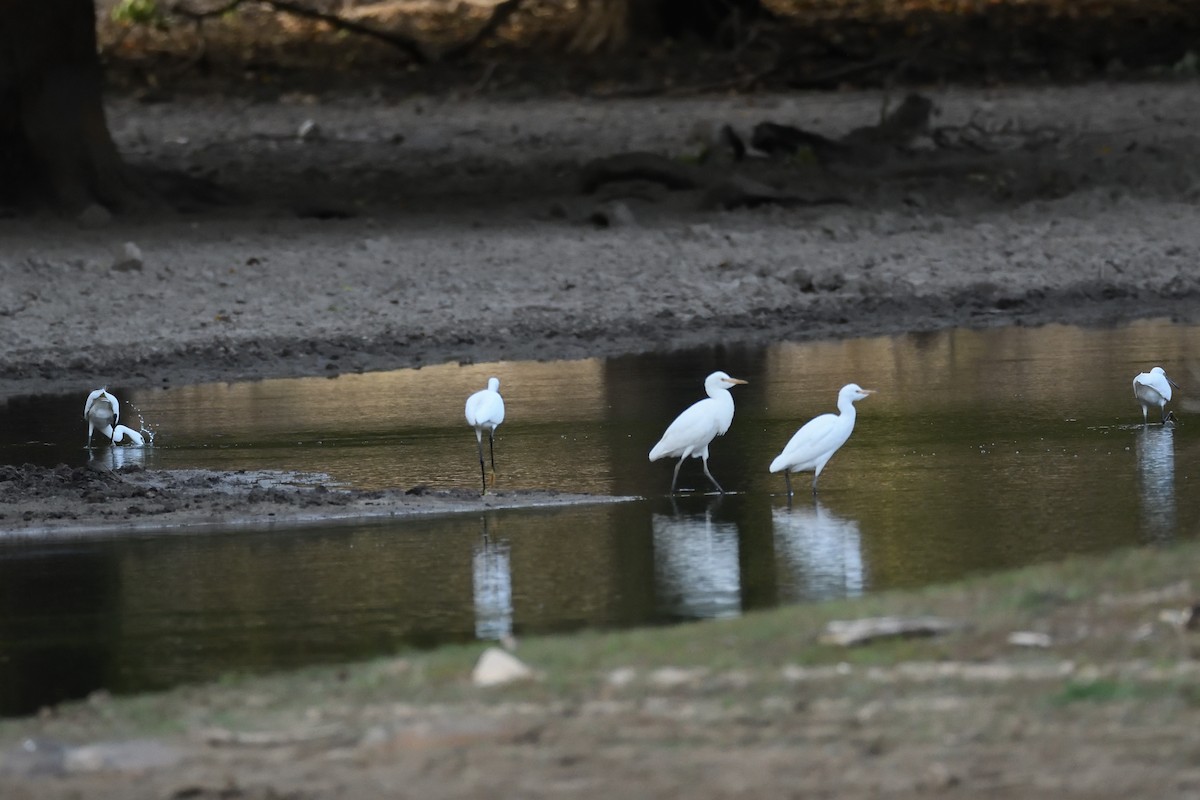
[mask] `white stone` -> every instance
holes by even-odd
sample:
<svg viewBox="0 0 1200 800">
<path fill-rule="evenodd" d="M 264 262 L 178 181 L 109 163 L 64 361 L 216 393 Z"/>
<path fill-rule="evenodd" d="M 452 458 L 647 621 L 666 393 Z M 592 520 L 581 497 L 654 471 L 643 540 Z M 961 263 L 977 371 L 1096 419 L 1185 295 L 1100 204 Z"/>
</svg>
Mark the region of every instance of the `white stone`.
<svg viewBox="0 0 1200 800">
<path fill-rule="evenodd" d="M 472 673 L 472 680 L 475 685 L 481 687 L 490 687 L 533 678 L 533 670 L 514 656 L 502 649 L 495 647 L 490 647 L 480 657 Z"/>
</svg>

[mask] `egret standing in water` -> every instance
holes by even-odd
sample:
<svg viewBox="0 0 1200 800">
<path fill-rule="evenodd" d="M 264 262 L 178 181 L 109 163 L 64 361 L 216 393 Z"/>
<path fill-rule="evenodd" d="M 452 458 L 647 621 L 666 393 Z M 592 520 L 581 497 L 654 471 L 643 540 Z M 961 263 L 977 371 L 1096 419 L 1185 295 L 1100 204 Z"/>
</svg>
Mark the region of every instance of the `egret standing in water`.
<svg viewBox="0 0 1200 800">
<path fill-rule="evenodd" d="M 107 391 L 106 386 L 90 393 L 85 401 L 84 418 L 88 425 L 87 448 L 91 448 L 93 432 L 97 429 L 113 443 L 118 444 L 128 438 L 134 446 L 144 446 L 144 438 L 142 434 L 123 425 L 116 424 L 119 419 L 119 403 L 116 397 Z"/>
<path fill-rule="evenodd" d="M 1139 373 L 1133 380 L 1133 386 L 1134 396 L 1140 404 L 1143 412 L 1144 424 L 1148 424 L 1148 409 L 1152 406 L 1159 407 L 1163 422 L 1167 421 L 1166 403 L 1172 399 L 1172 387 L 1179 388 L 1171 379 L 1167 377 L 1162 367 L 1156 366 L 1148 372 Z"/>
<path fill-rule="evenodd" d="M 854 403 L 872 394 L 874 390 L 864 390 L 856 384 L 848 384 L 840 390 L 837 404 L 840 414 L 823 414 L 809 421 L 796 432 L 780 454 L 772 462 L 769 469 L 771 473 L 784 472 L 788 498 L 792 497 L 793 493 L 790 481 L 790 472 L 815 470 L 812 487 L 814 496 L 817 492 L 817 481 L 825 465 L 850 437 L 856 421 L 856 408 Z"/>
<path fill-rule="evenodd" d="M 670 493 L 674 494 L 680 467 L 688 456 L 702 459 L 704 473 L 721 494 L 726 493 L 708 469 L 709 444 L 717 435 L 724 435 L 730 426 L 734 415 L 734 403 L 729 388 L 734 385 L 747 384 L 746 380 L 734 379 L 723 371 L 711 373 L 706 379 L 704 385 L 708 398 L 697 402 L 680 414 L 669 426 L 660 440 L 648 454 L 651 462 L 664 457 L 680 457 L 674 471 Z"/>
<path fill-rule="evenodd" d="M 108 392 L 106 386 L 90 393 L 85 401 L 84 418 L 88 425 L 87 447 L 91 449 L 92 437 L 95 429 L 99 429 L 103 432 L 107 429 L 107 435 L 111 441 L 113 433 L 113 425 L 119 418 L 119 404 L 115 396 Z"/>
<path fill-rule="evenodd" d="M 485 429 L 489 433 L 489 449 L 492 471 L 492 483 L 495 479 L 494 444 L 495 429 L 503 422 L 505 414 L 504 402 L 499 392 L 500 380 L 494 376 L 488 379 L 487 388 L 474 393 L 466 400 L 465 413 L 468 424 L 474 428 L 476 434 L 482 484 L 482 494 L 486 494 L 488 482 L 482 448 L 482 436 Z"/>
</svg>

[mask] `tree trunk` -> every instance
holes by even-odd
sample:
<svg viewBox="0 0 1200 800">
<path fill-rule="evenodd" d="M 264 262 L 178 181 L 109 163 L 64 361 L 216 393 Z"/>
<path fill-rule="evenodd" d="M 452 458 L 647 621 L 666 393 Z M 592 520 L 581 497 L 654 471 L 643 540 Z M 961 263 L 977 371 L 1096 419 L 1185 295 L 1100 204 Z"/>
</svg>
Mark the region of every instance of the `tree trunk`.
<svg viewBox="0 0 1200 800">
<path fill-rule="evenodd" d="M 584 11 L 580 26 L 570 45 L 571 50 L 587 53 L 620 49 L 633 44 L 649 42 L 666 38 L 680 38 L 691 35 L 710 43 L 727 44 L 736 38 L 738 26 L 770 16 L 759 0 L 584 0 Z"/>
<path fill-rule="evenodd" d="M 133 186 L 109 133 L 102 103 L 102 71 L 97 54 L 94 0 L 0 0 L 0 201 L 10 204 L 50 203 L 67 210 L 78 210 L 97 202 L 112 208 L 122 207 L 134 197 Z"/>
</svg>

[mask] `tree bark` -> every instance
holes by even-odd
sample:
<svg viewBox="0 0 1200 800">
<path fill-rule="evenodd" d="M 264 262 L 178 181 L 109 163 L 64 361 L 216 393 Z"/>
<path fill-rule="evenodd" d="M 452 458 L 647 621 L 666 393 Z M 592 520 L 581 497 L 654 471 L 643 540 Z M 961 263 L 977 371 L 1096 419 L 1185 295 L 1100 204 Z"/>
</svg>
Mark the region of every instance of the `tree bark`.
<svg viewBox="0 0 1200 800">
<path fill-rule="evenodd" d="M 21 205 L 50 203 L 66 210 L 79 210 L 95 202 L 114 209 L 127 205 L 134 197 L 133 185 L 109 133 L 102 101 L 102 71 L 97 54 L 94 0 L 3 0 L 0 4 L 0 202 Z"/>
<path fill-rule="evenodd" d="M 770 16 L 759 0 L 585 0 L 584 13 L 579 27 L 570 44 L 570 49 L 579 52 L 592 53 L 604 50 L 613 51 L 632 45 L 670 38 L 693 36 L 710 43 L 726 44 L 735 37 L 737 26 Z"/>
</svg>

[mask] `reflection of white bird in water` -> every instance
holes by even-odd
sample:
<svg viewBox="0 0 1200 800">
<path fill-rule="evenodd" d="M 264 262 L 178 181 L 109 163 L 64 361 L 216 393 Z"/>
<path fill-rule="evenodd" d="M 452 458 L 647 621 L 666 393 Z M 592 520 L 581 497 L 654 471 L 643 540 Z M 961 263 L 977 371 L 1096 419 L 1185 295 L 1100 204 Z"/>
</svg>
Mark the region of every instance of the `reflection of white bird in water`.
<svg viewBox="0 0 1200 800">
<path fill-rule="evenodd" d="M 844 445 L 852 433 L 856 419 L 855 402 L 868 396 L 874 390 L 863 390 L 856 384 L 848 384 L 840 390 L 838 397 L 839 414 L 823 414 L 809 421 L 796 432 L 780 454 L 772 462 L 769 469 L 772 474 L 784 470 L 788 496 L 793 494 L 790 479 L 790 472 L 814 469 L 813 494 L 817 493 L 817 481 L 825 465 L 840 447 Z"/>
<path fill-rule="evenodd" d="M 1174 438 L 1175 430 L 1173 426 L 1164 426 L 1152 429 L 1147 426 L 1135 436 L 1136 463 L 1139 479 L 1139 497 L 1142 509 L 1139 521 L 1148 537 L 1158 540 L 1167 540 L 1175 535 L 1177 527 L 1176 519 Z"/>
<path fill-rule="evenodd" d="M 741 611 L 739 533 L 736 524 L 714 521 L 712 507 L 703 514 L 673 515 L 653 514 L 651 522 L 653 538 L 655 587 L 658 605 L 674 617 L 691 619 L 733 616 Z"/>
<path fill-rule="evenodd" d="M 500 380 L 494 376 L 488 379 L 487 388 L 474 393 L 466 400 L 465 411 L 467 422 L 475 429 L 481 471 L 482 493 L 486 494 L 488 482 L 482 448 L 482 436 L 485 429 L 489 435 L 489 450 L 492 472 L 492 483 L 495 479 L 494 438 L 496 428 L 503 422 L 505 414 L 504 402 L 499 392 Z"/>
<path fill-rule="evenodd" d="M 512 621 L 513 613 L 510 544 L 506 541 L 493 541 L 485 534 L 483 540 L 475 548 L 473 556 L 473 586 L 476 638 L 486 640 L 499 640 L 512 634 Z"/>
<path fill-rule="evenodd" d="M 812 507 L 778 508 L 771 510 L 777 556 L 789 571 L 784 589 L 791 601 L 812 601 L 860 595 L 865 582 L 860 530 L 857 521 L 842 518 L 826 510 L 818 500 Z"/>
<path fill-rule="evenodd" d="M 118 399 L 107 391 L 107 386 L 90 393 L 85 403 L 84 418 L 88 425 L 87 445 L 90 449 L 93 433 L 97 429 L 114 444 L 119 444 L 127 438 L 135 446 L 143 446 L 145 442 L 142 434 L 118 423 L 120 411 Z"/>
<path fill-rule="evenodd" d="M 1172 399 L 1172 387 L 1179 388 L 1171 379 L 1167 377 L 1163 368 L 1156 366 L 1148 372 L 1139 373 L 1133 380 L 1133 386 L 1134 396 L 1141 405 L 1143 413 L 1144 424 L 1148 424 L 1148 409 L 1152 406 L 1159 406 L 1163 421 L 1167 422 L 1167 413 L 1164 406 Z"/>
<path fill-rule="evenodd" d="M 669 426 L 660 440 L 648 454 L 651 462 L 664 457 L 679 457 L 672 480 L 671 493 L 674 493 L 680 467 L 688 456 L 702 459 L 704 473 L 720 493 L 724 494 L 724 490 L 709 471 L 707 464 L 709 456 L 708 446 L 716 436 L 725 434 L 731 424 L 734 413 L 734 402 L 728 387 L 748 382 L 733 378 L 723 371 L 711 373 L 706 379 L 704 385 L 708 398 L 697 402 L 680 414 Z"/>
</svg>

